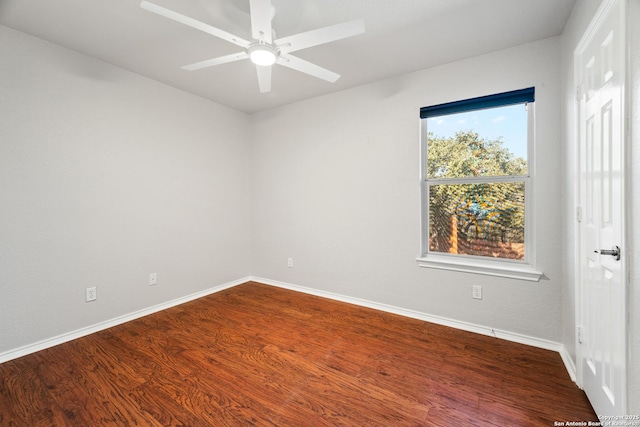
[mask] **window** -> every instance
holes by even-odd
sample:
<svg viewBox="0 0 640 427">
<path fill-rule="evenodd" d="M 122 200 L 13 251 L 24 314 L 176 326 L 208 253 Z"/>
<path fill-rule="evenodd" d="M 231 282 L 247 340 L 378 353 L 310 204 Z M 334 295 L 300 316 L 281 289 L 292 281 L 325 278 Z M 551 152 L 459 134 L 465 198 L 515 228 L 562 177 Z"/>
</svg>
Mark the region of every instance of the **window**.
<svg viewBox="0 0 640 427">
<path fill-rule="evenodd" d="M 520 90 L 421 108 L 420 113 L 422 124 L 422 253 L 418 261 L 420 266 L 465 271 L 537 281 L 542 275 L 533 268 L 533 234 L 532 203 L 533 123 L 535 92 L 534 88 Z"/>
</svg>

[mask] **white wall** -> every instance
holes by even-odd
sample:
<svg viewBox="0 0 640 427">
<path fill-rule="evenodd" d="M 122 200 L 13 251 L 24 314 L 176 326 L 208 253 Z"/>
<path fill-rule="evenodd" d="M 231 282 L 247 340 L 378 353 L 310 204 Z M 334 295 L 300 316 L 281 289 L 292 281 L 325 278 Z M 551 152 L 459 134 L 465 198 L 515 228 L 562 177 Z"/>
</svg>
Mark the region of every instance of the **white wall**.
<svg viewBox="0 0 640 427">
<path fill-rule="evenodd" d="M 640 414 L 640 267 L 640 198 L 636 196 L 640 193 L 640 2 L 629 1 L 628 26 L 630 30 L 630 43 L 631 81 L 630 94 L 631 140 L 630 147 L 631 155 L 628 163 L 631 171 L 631 188 L 629 193 L 631 205 L 629 226 L 630 226 L 631 275 L 629 296 L 630 302 L 630 328 L 629 332 L 630 342 L 629 379 L 629 414 Z"/>
<path fill-rule="evenodd" d="M 0 25 L 0 353 L 219 285 L 249 275 L 250 203 L 248 116 L 32 37 Z M 98 301 L 86 304 L 83 293 L 88 286 L 97 286 Z M 159 285 L 148 287 L 148 273 L 158 272 Z"/>
<path fill-rule="evenodd" d="M 564 230 L 565 273 L 563 297 L 563 341 L 575 362 L 575 278 L 574 273 L 575 249 L 575 207 L 576 135 L 574 126 L 575 114 L 575 88 L 573 52 L 599 7 L 602 0 L 582 0 L 577 2 L 562 37 L 563 121 L 563 162 L 565 195 L 563 208 L 565 225 Z M 631 286 L 629 294 L 630 313 L 629 342 L 630 357 L 628 366 L 629 404 L 628 413 L 640 415 L 640 271 L 637 267 L 640 263 L 640 229 L 637 225 L 640 221 L 640 198 L 631 196 L 637 193 L 640 186 L 640 151 L 637 147 L 640 142 L 640 37 L 640 4 L 636 1 L 629 1 L 628 26 L 630 32 L 631 72 L 630 102 L 631 132 L 630 157 L 627 162 L 631 172 L 631 187 L 627 197 L 631 204 L 629 226 L 629 235 L 631 259 Z"/>
<path fill-rule="evenodd" d="M 560 40 L 554 38 L 363 86 L 350 90 L 252 115 L 252 271 L 256 276 L 400 307 L 558 342 L 562 341 L 562 249 L 558 236 L 562 235 L 560 136 Z M 419 135 L 419 107 L 521 88 L 536 86 L 537 146 L 536 242 L 538 266 L 547 276 L 540 283 L 422 268 L 415 263 L 420 251 Z M 484 300 L 471 300 L 472 284 L 484 285 Z M 287 268 L 287 257 L 294 258 L 294 268 Z"/>
</svg>

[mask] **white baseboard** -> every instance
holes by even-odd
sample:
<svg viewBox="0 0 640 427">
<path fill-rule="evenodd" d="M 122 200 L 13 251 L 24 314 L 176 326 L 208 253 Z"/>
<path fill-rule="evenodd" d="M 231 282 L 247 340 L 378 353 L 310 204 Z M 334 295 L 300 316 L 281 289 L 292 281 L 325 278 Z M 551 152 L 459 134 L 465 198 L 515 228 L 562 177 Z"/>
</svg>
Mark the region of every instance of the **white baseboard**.
<svg viewBox="0 0 640 427">
<path fill-rule="evenodd" d="M 61 344 L 90 334 L 146 316 L 190 301 L 233 287 L 251 280 L 251 278 L 247 277 L 220 285 L 195 293 L 147 308 L 73 331 L 15 349 L 0 353 L 0 363 L 1 363 Z"/>
<path fill-rule="evenodd" d="M 251 280 L 257 282 L 273 286 L 339 301 L 370 308 L 403 316 L 480 334 L 491 336 L 509 341 L 549 350 L 561 353 L 564 346 L 560 343 L 516 333 L 443 317 L 428 314 L 416 311 L 338 294 L 292 284 L 259 277 L 252 277 Z"/>
<path fill-rule="evenodd" d="M 570 377 L 572 381 L 578 385 L 577 378 L 577 369 L 576 364 L 564 345 L 559 352 L 565 366 Z"/>
</svg>

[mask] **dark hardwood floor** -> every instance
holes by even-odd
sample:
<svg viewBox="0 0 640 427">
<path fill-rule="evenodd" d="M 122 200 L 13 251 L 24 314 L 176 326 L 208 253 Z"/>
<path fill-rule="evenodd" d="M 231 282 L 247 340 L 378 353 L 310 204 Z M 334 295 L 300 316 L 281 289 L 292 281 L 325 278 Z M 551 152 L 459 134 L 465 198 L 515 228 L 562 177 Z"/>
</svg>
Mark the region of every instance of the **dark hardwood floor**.
<svg viewBox="0 0 640 427">
<path fill-rule="evenodd" d="M 0 426 L 447 426 L 553 426 L 555 421 L 598 421 L 584 394 L 572 383 L 557 353 L 251 282 L 131 322 L 0 365 Z"/>
</svg>

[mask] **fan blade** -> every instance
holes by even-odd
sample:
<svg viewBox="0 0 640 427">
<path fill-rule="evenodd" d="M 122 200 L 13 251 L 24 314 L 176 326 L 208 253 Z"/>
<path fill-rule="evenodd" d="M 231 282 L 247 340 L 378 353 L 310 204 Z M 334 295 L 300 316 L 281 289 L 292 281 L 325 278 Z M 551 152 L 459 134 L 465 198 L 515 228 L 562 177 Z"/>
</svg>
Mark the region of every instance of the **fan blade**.
<svg viewBox="0 0 640 427">
<path fill-rule="evenodd" d="M 264 66 L 256 65 L 259 87 L 261 93 L 271 92 L 271 74 L 272 66 Z"/>
<path fill-rule="evenodd" d="M 340 78 L 340 75 L 324 68 L 294 56 L 282 53 L 278 59 L 277 63 L 286 67 L 302 72 L 332 83 L 336 81 Z"/>
<path fill-rule="evenodd" d="M 185 70 L 191 71 L 213 66 L 236 61 L 248 58 L 249 56 L 247 52 L 238 53 L 210 59 L 187 65 L 180 67 Z"/>
<path fill-rule="evenodd" d="M 364 21 L 361 19 L 351 21 L 301 33 L 275 40 L 274 42 L 280 49 L 281 53 L 288 53 L 314 46 L 331 42 L 363 33 L 365 30 Z"/>
<path fill-rule="evenodd" d="M 194 28 L 212 35 L 247 49 L 250 44 L 250 42 L 227 32 L 192 18 L 186 16 L 165 8 L 143 0 L 140 5 L 141 8 L 164 17 Z"/>
<path fill-rule="evenodd" d="M 272 44 L 272 17 L 271 0 L 250 0 L 250 9 L 252 33 L 252 37 L 257 40 L 263 41 L 268 44 Z"/>
</svg>

